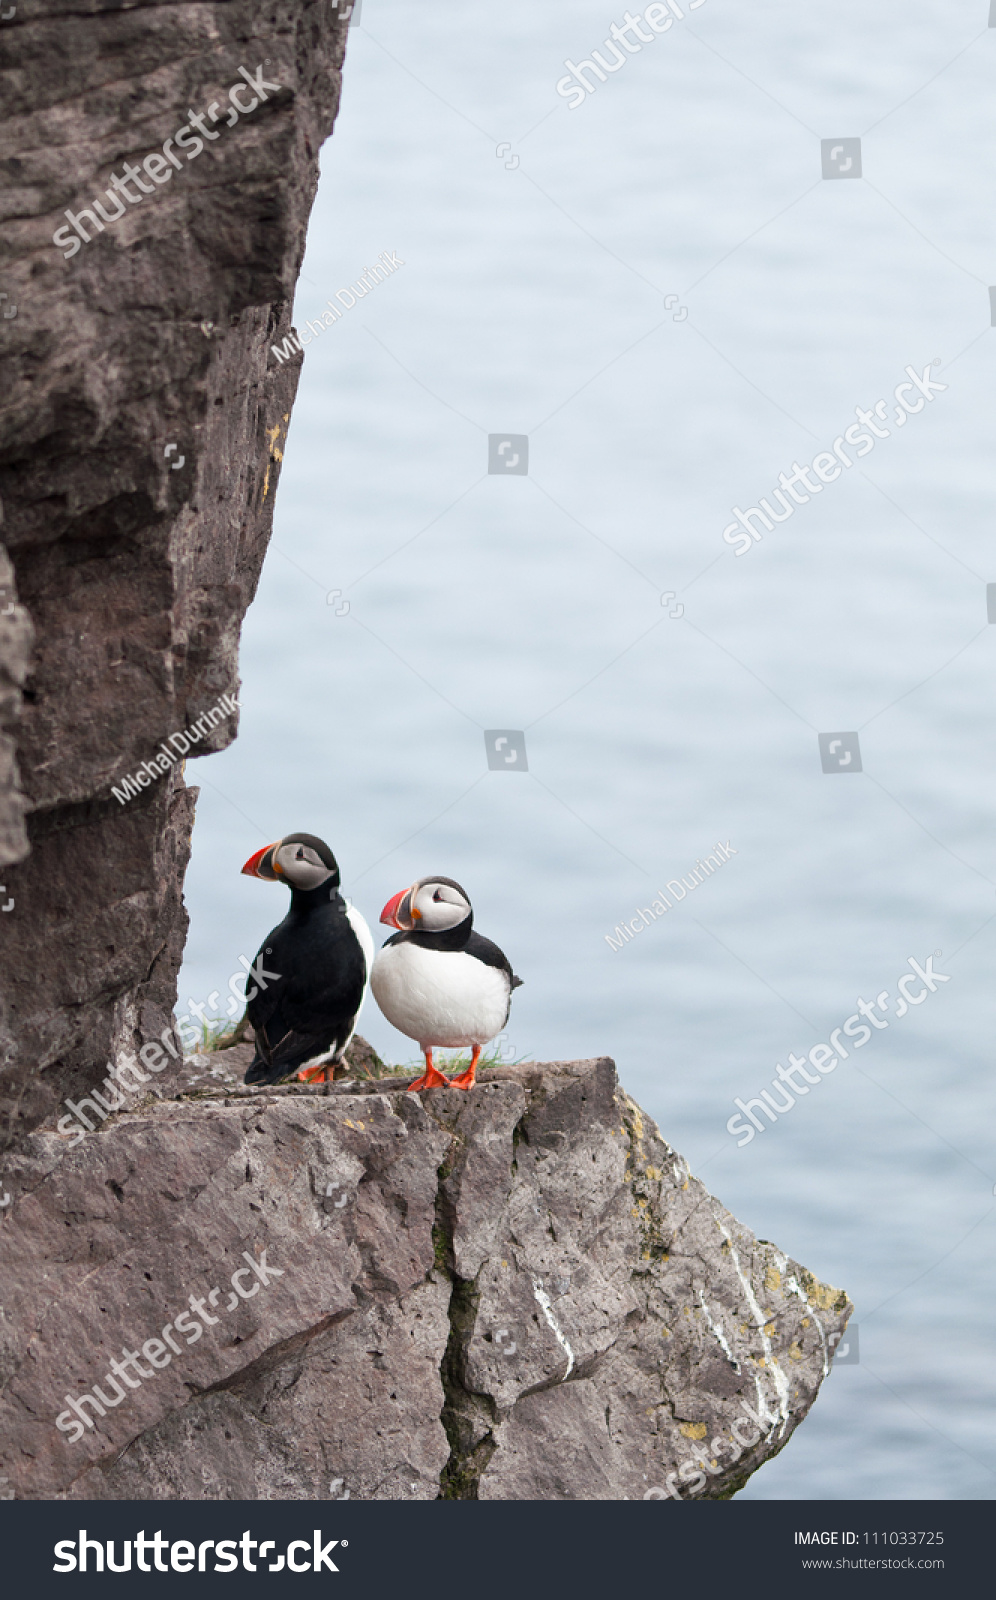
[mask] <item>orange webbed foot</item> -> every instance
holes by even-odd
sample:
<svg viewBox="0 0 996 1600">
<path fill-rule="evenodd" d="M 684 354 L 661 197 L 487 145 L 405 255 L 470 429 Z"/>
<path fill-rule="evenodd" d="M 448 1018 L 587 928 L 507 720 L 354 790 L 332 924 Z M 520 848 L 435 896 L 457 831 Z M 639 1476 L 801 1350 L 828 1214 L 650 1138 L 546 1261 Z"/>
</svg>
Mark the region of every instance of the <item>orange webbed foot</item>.
<svg viewBox="0 0 996 1600">
<path fill-rule="evenodd" d="M 334 1070 L 331 1063 L 322 1063 L 316 1066 L 302 1070 L 297 1075 L 297 1081 L 313 1083 L 329 1081 L 327 1075 L 330 1071 Z"/>
<path fill-rule="evenodd" d="M 481 1047 L 475 1046 L 472 1053 L 472 1059 L 468 1068 L 462 1073 L 448 1080 L 449 1086 L 464 1090 L 468 1090 L 475 1085 L 475 1079 L 476 1069 L 482 1053 Z"/>
<path fill-rule="evenodd" d="M 409 1086 L 408 1092 L 417 1092 L 432 1087 L 446 1087 L 450 1081 L 438 1071 L 433 1064 L 431 1047 L 424 1050 L 426 1062 L 426 1070 L 423 1076 Z"/>
</svg>

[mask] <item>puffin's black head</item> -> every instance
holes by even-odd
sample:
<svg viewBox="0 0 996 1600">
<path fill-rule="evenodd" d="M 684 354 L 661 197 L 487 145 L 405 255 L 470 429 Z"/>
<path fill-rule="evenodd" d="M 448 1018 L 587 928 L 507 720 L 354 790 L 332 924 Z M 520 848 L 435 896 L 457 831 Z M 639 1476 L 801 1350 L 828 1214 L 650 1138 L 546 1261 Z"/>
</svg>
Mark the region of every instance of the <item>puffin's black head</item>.
<svg viewBox="0 0 996 1600">
<path fill-rule="evenodd" d="M 459 884 L 445 876 L 425 877 L 392 897 L 381 913 L 380 921 L 405 932 L 417 931 L 429 934 L 445 932 L 456 928 L 474 917 L 468 895 Z"/>
<path fill-rule="evenodd" d="M 283 881 L 292 889 L 307 891 L 325 886 L 331 889 L 338 888 L 340 880 L 338 865 L 330 848 L 321 838 L 308 833 L 301 832 L 291 834 L 255 853 L 243 866 L 242 873 L 269 881 Z"/>
</svg>

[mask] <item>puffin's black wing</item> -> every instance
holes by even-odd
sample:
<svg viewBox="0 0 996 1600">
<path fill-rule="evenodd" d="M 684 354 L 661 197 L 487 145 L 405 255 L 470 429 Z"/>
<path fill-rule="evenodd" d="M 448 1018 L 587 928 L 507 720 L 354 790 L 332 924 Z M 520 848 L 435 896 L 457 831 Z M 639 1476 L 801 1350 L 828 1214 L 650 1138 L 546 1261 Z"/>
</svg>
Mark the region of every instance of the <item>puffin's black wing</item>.
<svg viewBox="0 0 996 1600">
<path fill-rule="evenodd" d="M 246 1013 L 250 1023 L 256 1033 L 267 1028 L 268 1023 L 275 1020 L 280 1007 L 282 993 L 286 983 L 286 977 L 273 952 L 275 943 L 279 948 L 285 924 L 281 924 L 269 934 L 257 953 L 246 981 L 247 1000 Z M 281 1032 L 275 1033 L 276 1038 L 287 1029 L 276 1023 Z"/>
<path fill-rule="evenodd" d="M 328 1030 L 318 1034 L 306 1034 L 293 1030 L 288 1031 L 275 1041 L 267 1030 L 256 1030 L 256 1054 L 243 1080 L 248 1084 L 275 1084 L 291 1076 L 307 1062 L 327 1053 L 334 1055 L 345 1046 L 351 1032 L 351 1022 L 342 1027 L 338 1035 L 330 1038 Z"/>
<path fill-rule="evenodd" d="M 523 981 L 514 975 L 510 963 L 502 950 L 490 940 L 473 931 L 470 935 L 464 947 L 466 952 L 486 965 L 498 968 L 507 975 L 511 989 L 521 985 Z"/>
<path fill-rule="evenodd" d="M 290 914 L 265 940 L 249 980 L 258 991 L 247 1004 L 247 1015 L 256 1037 L 256 1055 L 245 1076 L 245 1083 L 275 1083 L 290 1076 L 308 1061 L 325 1054 L 337 1057 L 349 1039 L 364 993 L 366 967 L 363 952 L 340 902 L 323 904 L 305 919 Z"/>
<path fill-rule="evenodd" d="M 467 954 L 479 960 L 484 964 L 498 969 L 504 973 L 509 983 L 509 1003 L 505 1017 L 506 1025 L 510 1014 L 511 993 L 517 987 L 522 985 L 523 980 L 515 976 L 508 960 L 503 951 L 493 942 L 474 931 L 470 935 L 464 948 Z"/>
</svg>

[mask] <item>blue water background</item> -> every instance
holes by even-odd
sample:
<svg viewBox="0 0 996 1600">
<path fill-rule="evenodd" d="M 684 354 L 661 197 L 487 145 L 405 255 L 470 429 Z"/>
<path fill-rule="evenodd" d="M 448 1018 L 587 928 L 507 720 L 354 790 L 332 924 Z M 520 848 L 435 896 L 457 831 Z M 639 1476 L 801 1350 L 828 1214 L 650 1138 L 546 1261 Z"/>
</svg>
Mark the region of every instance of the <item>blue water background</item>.
<svg viewBox="0 0 996 1600">
<path fill-rule="evenodd" d="M 992 1499 L 995 1489 L 993 964 L 996 953 L 993 652 L 984 585 L 993 578 L 992 228 L 996 45 L 984 0 L 739 0 L 706 0 L 571 111 L 554 86 L 623 17 L 596 0 L 411 3 L 368 0 L 349 40 L 341 115 L 323 167 L 294 314 L 299 328 L 385 250 L 405 264 L 308 347 L 280 482 L 273 543 L 242 640 L 242 732 L 232 749 L 187 767 L 202 788 L 186 894 L 192 922 L 179 1006 L 220 989 L 283 911 L 284 892 L 238 876 L 242 861 L 261 844 L 302 827 L 327 837 L 341 862 L 344 888 L 373 924 L 389 895 L 431 870 L 457 878 L 522 977 L 506 1039 L 510 1053 L 548 1059 L 611 1053 L 629 1090 L 734 1214 L 855 1300 L 861 1361 L 833 1370 L 807 1423 L 740 1498 Z M 944 392 L 740 560 L 721 540 L 733 505 L 750 506 L 871 406 L 930 361 Z M 889 1026 L 744 1149 L 725 1131 L 735 1098 L 756 1095 L 791 1050 L 803 1053 L 885 989 Z M 604 937 L 721 840 L 738 852 L 696 891 L 619 951 Z M 894 1012 L 897 977 L 932 952 L 950 981 L 900 1020 Z M 529 772 L 487 770 L 484 729 L 524 729 Z M 863 772 L 822 773 L 817 733 L 859 730 Z M 820 140 L 862 136 L 862 180 L 823 180 Z M 488 433 L 529 435 L 529 475 L 487 475 Z M 393 1061 L 414 1054 L 369 1003 L 360 1029 Z"/>
</svg>

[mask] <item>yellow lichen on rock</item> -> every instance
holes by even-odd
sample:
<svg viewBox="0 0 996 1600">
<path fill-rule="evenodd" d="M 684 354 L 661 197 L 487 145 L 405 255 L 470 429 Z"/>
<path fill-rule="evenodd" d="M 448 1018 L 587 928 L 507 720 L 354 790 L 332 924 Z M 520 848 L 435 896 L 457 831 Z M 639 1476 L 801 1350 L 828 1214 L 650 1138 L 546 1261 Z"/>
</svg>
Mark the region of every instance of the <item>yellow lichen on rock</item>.
<svg viewBox="0 0 996 1600">
<path fill-rule="evenodd" d="M 270 466 L 273 461 L 282 462 L 283 458 L 282 452 L 277 448 L 276 441 L 281 431 L 280 425 L 276 424 L 273 428 L 267 431 L 267 436 L 270 445 L 269 456 L 264 479 L 263 492 L 263 500 L 268 495 L 270 472 Z"/>
<path fill-rule="evenodd" d="M 845 1292 L 820 1282 L 810 1273 L 804 1271 L 801 1275 L 803 1287 L 810 1304 L 821 1310 L 841 1309 L 846 1300 Z"/>
</svg>

